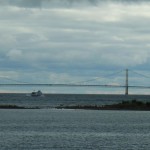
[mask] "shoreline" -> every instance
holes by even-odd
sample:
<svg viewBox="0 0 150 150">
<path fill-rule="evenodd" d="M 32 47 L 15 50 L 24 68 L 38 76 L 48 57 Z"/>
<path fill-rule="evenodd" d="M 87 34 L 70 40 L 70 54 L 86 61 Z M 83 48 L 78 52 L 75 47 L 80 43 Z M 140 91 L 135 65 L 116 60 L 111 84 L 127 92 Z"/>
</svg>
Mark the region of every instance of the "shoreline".
<svg viewBox="0 0 150 150">
<path fill-rule="evenodd" d="M 92 110 L 129 110 L 133 111 L 131 110 L 136 111 L 150 111 L 150 102 L 145 102 L 145 103 L 140 101 L 134 100 L 130 101 L 123 101 L 120 103 L 108 105 L 99 105 L 101 106 L 95 105 L 79 105 L 65 106 L 61 106 L 55 107 L 58 109 L 77 109 Z"/>
<path fill-rule="evenodd" d="M 9 105 L 0 105 L 0 109 L 40 109 L 40 107 L 35 107 L 37 106 L 33 107 L 27 107 L 23 106 L 11 105 L 7 104 Z"/>
<path fill-rule="evenodd" d="M 4 104 L 0 105 L 0 109 L 74 109 L 91 110 L 123 110 L 140 111 L 150 111 L 150 102 L 146 102 L 138 101 L 135 99 L 131 101 L 123 101 L 120 103 L 113 104 L 107 105 L 65 105 L 67 106 L 63 105 L 62 105 L 54 107 L 47 106 L 45 107 L 32 106 L 32 107 L 25 106 L 21 106 L 8 104 Z"/>
</svg>

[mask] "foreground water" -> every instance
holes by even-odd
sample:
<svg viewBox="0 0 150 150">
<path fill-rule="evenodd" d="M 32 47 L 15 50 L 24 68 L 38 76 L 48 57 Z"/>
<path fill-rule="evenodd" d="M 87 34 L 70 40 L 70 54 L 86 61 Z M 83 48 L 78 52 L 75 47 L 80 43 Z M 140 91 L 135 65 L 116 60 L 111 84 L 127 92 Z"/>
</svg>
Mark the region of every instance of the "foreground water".
<svg viewBox="0 0 150 150">
<path fill-rule="evenodd" d="M 150 123 L 150 111 L 103 111 L 81 110 L 58 110 L 54 109 L 20 110 L 15 109 L 11 110 L 1 109 L 0 112 L 0 150 L 7 150 L 9 149 L 14 150 L 58 150 L 108 150 L 150 150 L 150 131 L 149 127 Z"/>
</svg>

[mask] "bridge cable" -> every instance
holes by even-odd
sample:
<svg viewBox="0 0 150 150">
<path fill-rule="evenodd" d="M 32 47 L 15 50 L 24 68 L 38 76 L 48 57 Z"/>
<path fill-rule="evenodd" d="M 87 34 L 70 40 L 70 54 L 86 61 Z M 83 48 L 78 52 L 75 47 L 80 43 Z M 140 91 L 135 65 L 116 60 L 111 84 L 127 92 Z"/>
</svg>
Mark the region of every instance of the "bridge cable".
<svg viewBox="0 0 150 150">
<path fill-rule="evenodd" d="M 138 75 L 142 76 L 146 78 L 150 78 L 150 76 L 145 75 L 132 70 L 129 70 L 132 72 Z"/>
<path fill-rule="evenodd" d="M 96 78 L 82 81 L 76 82 L 73 83 L 76 84 L 87 82 L 94 81 L 101 78 L 109 78 L 107 77 L 113 76 L 122 72 L 124 71 L 122 70 L 115 72 L 105 76 L 100 77 L 96 77 Z"/>
<path fill-rule="evenodd" d="M 11 79 L 7 77 L 1 77 L 0 75 L 0 78 L 6 79 L 7 80 L 16 82 L 22 84 L 20 83 L 25 84 L 31 84 L 29 82 L 25 82 L 17 80 Z"/>
</svg>

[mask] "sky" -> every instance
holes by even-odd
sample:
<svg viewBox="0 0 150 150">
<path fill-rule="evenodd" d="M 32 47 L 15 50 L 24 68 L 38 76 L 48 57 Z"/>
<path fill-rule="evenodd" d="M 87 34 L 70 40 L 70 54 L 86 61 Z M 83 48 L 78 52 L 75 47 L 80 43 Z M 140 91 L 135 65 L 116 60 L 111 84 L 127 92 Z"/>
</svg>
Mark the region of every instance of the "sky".
<svg viewBox="0 0 150 150">
<path fill-rule="evenodd" d="M 150 10 L 150 2 L 146 0 L 66 0 L 0 0 L 0 82 L 14 83 L 15 81 L 33 83 L 75 83 L 97 78 L 98 80 L 93 82 L 101 84 L 125 84 L 125 68 L 136 71 L 142 74 L 146 74 L 147 79 L 131 71 L 130 84 L 137 85 L 148 85 L 150 74 L 149 70 L 150 62 Z M 93 89 L 83 88 L 79 89 L 61 88 L 56 88 L 46 89 L 45 87 L 44 91 L 52 93 L 74 93 L 124 93 L 124 89 Z M 110 78 L 103 78 L 104 76 L 108 76 L 114 73 L 123 70 L 124 72 Z M 1 87 L 0 91 L 4 91 L 8 90 L 15 91 L 21 90 L 16 88 L 9 88 Z M 131 93 L 139 93 L 139 90 L 131 90 Z M 150 93 L 149 90 L 144 90 L 143 93 Z M 22 90 L 28 90 L 23 88 Z"/>
</svg>

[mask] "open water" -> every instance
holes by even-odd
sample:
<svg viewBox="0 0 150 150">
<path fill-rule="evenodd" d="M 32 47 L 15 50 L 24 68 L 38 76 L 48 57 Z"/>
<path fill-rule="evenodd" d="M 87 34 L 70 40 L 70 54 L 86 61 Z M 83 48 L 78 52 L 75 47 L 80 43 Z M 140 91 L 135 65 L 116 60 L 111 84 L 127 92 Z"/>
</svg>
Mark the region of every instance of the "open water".
<svg viewBox="0 0 150 150">
<path fill-rule="evenodd" d="M 114 103 L 122 100 L 124 96 L 89 95 L 45 95 L 45 97 L 39 97 L 35 98 L 31 97 L 28 97 L 23 94 L 0 94 L 0 104 L 15 104 L 25 106 L 39 106 L 44 109 L 0 109 L 0 150 L 89 150 L 150 150 L 150 111 L 111 111 L 89 110 L 70 110 L 60 109 L 62 110 L 54 109 L 47 109 L 47 105 L 50 106 L 54 106 L 62 104 L 91 104 Z M 148 100 L 149 96 L 141 97 L 138 98 L 133 96 L 134 97 L 127 97 L 132 99 L 135 98 L 141 100 Z"/>
<path fill-rule="evenodd" d="M 0 149 L 3 150 L 89 150 L 150 150 L 150 112 L 142 111 L 112 111 L 78 110 L 67 110 L 45 109 L 37 109 L 35 110 L 31 109 L 19 110 L 15 109 L 11 110 L 1 109 L 0 112 Z"/>
</svg>

